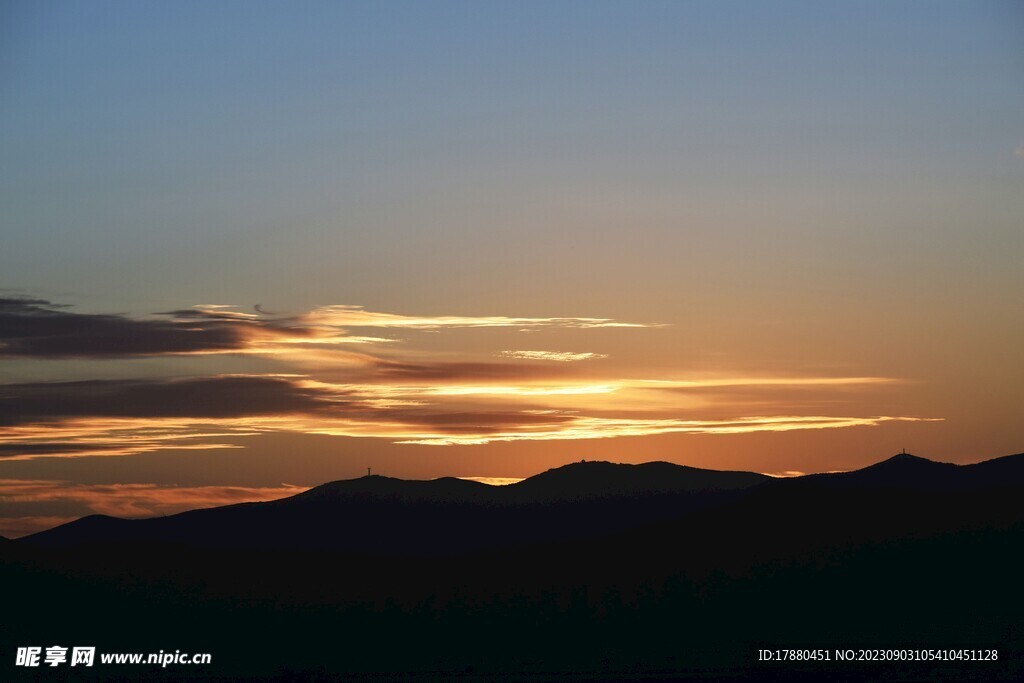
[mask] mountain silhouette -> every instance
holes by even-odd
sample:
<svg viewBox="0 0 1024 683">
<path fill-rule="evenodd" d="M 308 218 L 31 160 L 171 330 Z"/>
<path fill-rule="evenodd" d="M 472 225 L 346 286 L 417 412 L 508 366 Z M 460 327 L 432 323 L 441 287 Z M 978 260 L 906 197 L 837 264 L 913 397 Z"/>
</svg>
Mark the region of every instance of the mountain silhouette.
<svg viewBox="0 0 1024 683">
<path fill-rule="evenodd" d="M 969 477 L 975 486 L 1014 486 L 1024 483 L 1024 454 L 1017 454 L 984 461 L 976 464 L 965 466 L 969 473 Z"/>
<path fill-rule="evenodd" d="M 415 555 L 446 553 L 600 535 L 680 515 L 724 500 L 771 479 L 756 473 L 711 471 L 660 462 L 635 465 L 583 461 L 557 468 L 508 486 L 496 486 L 448 477 L 428 481 L 404 480 L 377 475 L 327 483 L 291 497 L 269 502 L 245 503 L 147 519 L 122 519 L 96 514 L 22 539 L 25 543 L 49 546 L 123 542 L 159 542 L 208 547 L 317 549 Z"/>
<path fill-rule="evenodd" d="M 903 454 L 857 471 L 776 480 L 752 473 L 711 472 L 661 463 L 638 465 L 581 462 L 550 470 L 513 485 L 497 487 L 456 479 L 409 481 L 378 476 L 333 482 L 276 502 L 242 504 L 137 521 L 94 516 L 0 545 L 0 581 L 19 588 L 5 598 L 5 622 L 16 625 L 19 643 L 97 643 L 109 651 L 149 651 L 167 644 L 192 652 L 213 651 L 215 667 L 188 669 L 189 680 L 489 681 L 728 680 L 1021 680 L 1024 676 L 1024 591 L 1017 557 L 1024 538 L 1024 454 L 959 467 Z M 838 670 L 835 663 L 758 663 L 758 648 L 999 648 L 999 661 L 871 662 Z M 102 681 L 102 669 L 75 675 Z M 166 680 L 179 680 L 183 671 L 167 669 Z"/>
<path fill-rule="evenodd" d="M 290 548 L 404 555 L 440 554 L 607 535 L 647 524 L 677 519 L 706 508 L 716 510 L 733 501 L 748 498 L 749 513 L 763 519 L 792 508 L 795 500 L 807 499 L 807 506 L 847 489 L 850 506 L 867 490 L 874 492 L 872 510 L 879 510 L 878 501 L 910 492 L 948 492 L 1024 486 L 1024 455 L 1009 456 L 972 465 L 942 463 L 904 453 L 856 471 L 774 479 L 758 473 L 705 470 L 660 461 L 634 465 L 598 461 L 571 463 L 503 487 L 450 477 L 428 480 L 405 480 L 378 475 L 331 482 L 284 499 L 197 510 L 149 519 L 124 519 L 95 514 L 21 539 L 19 543 L 55 547 L 94 543 L 148 542 L 219 548 Z"/>
<path fill-rule="evenodd" d="M 907 453 L 901 453 L 862 469 L 846 472 L 812 475 L 806 479 L 835 486 L 878 487 L 902 488 L 924 490 L 963 490 L 993 486 L 1024 485 L 1024 455 L 1008 456 L 971 465 L 960 465 L 934 461 Z"/>
<path fill-rule="evenodd" d="M 583 461 L 555 468 L 506 487 L 511 497 L 527 500 L 565 500 L 648 494 L 717 492 L 743 489 L 768 481 L 769 477 L 758 473 L 709 470 L 677 465 L 661 461 L 634 465 L 613 463 L 602 461 Z"/>
<path fill-rule="evenodd" d="M 356 479 L 335 481 L 320 485 L 286 499 L 296 502 L 362 501 L 383 500 L 398 502 L 476 502 L 492 500 L 494 487 L 478 482 L 450 477 L 446 477 L 430 480 L 406 480 L 379 475 L 369 475 Z"/>
<path fill-rule="evenodd" d="M 954 464 L 937 462 L 906 453 L 900 453 L 880 462 L 858 470 L 847 472 L 818 475 L 821 480 L 848 486 L 853 485 L 861 486 L 865 485 L 920 488 L 952 485 L 958 478 L 960 467 Z"/>
</svg>

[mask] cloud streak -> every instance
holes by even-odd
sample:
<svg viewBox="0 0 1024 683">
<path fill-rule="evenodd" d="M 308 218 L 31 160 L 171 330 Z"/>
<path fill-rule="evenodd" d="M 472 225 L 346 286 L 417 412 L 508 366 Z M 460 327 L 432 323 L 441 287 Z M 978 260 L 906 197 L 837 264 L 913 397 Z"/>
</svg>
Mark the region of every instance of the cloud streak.
<svg viewBox="0 0 1024 683">
<path fill-rule="evenodd" d="M 499 316 L 414 316 L 369 311 L 359 306 L 333 305 L 290 316 L 211 303 L 165 311 L 144 318 L 76 312 L 42 299 L 4 298 L 0 300 L 0 356 L 23 359 L 83 358 L 100 359 L 230 353 L 267 355 L 292 372 L 0 384 L 0 457 L 15 459 L 139 453 L 172 449 L 238 448 L 240 438 L 274 431 L 384 438 L 399 443 L 437 445 L 480 444 L 504 441 L 594 439 L 677 433 L 724 434 L 872 426 L 891 421 L 921 421 L 925 418 L 866 414 L 838 404 L 831 395 L 896 383 L 885 377 L 778 377 L 628 378 L 600 376 L 584 361 L 604 357 L 597 353 L 542 350 L 490 351 L 502 360 L 435 352 L 381 354 L 371 345 L 392 340 L 374 336 L 373 329 L 424 331 L 466 328 L 508 328 L 513 330 L 635 328 L 652 326 L 591 317 L 534 318 Z M 370 344 L 370 351 L 337 350 L 343 344 Z"/>
<path fill-rule="evenodd" d="M 457 478 L 487 484 L 493 486 L 503 486 L 517 483 L 525 479 L 521 477 L 510 477 L 465 476 Z"/>
<path fill-rule="evenodd" d="M 197 319 L 190 324 L 182 324 L 172 319 L 134 319 L 119 315 L 74 313 L 61 306 L 45 300 L 24 298 L 2 298 L 0 302 L 0 356 L 56 358 L 116 357 L 204 352 L 225 352 L 242 348 L 245 344 L 245 322 L 210 313 L 201 323 Z"/>
<path fill-rule="evenodd" d="M 451 316 L 420 317 L 369 311 L 360 306 L 348 305 L 323 306 L 295 316 L 275 317 L 256 307 L 253 313 L 238 311 L 232 305 L 208 304 L 160 312 L 141 318 L 117 314 L 77 313 L 64 306 L 43 299 L 0 297 L 0 356 L 32 358 L 111 358 L 167 355 L 248 353 L 261 354 L 304 353 L 307 346 L 336 347 L 340 345 L 387 344 L 396 340 L 378 336 L 350 333 L 354 329 L 437 330 L 445 328 L 491 328 L 514 327 L 522 329 L 553 328 L 634 328 L 652 326 L 600 318 L 539 318 L 492 316 L 471 317 Z"/>
<path fill-rule="evenodd" d="M 509 358 L 531 360 L 542 360 L 562 362 L 571 362 L 607 358 L 606 354 L 587 352 L 580 353 L 536 350 L 504 350 L 499 355 L 503 357 Z"/>
<path fill-rule="evenodd" d="M 229 376 L 144 380 L 101 380 L 30 383 L 0 385 L 0 426 L 49 421 L 68 417 L 197 418 L 224 418 L 302 413 L 308 414 L 345 403 L 345 397 L 318 387 L 307 387 L 293 378 L 281 376 Z"/>
<path fill-rule="evenodd" d="M 189 378 L 0 384 L 0 457 L 23 459 L 50 456 L 117 455 L 179 448 L 190 449 L 239 447 L 236 438 L 276 431 L 386 438 L 399 443 L 435 445 L 483 444 L 502 441 L 588 439 L 675 433 L 723 434 L 871 426 L 890 421 L 926 421 L 919 417 L 835 415 L 734 416 L 714 420 L 681 418 L 675 395 L 643 404 L 640 398 L 649 393 L 660 396 L 664 389 L 709 391 L 717 387 L 796 385 L 805 386 L 879 383 L 879 378 L 720 379 L 701 381 L 671 381 L 621 380 L 602 383 L 572 381 L 507 384 L 484 381 L 470 385 L 449 380 L 462 373 L 414 373 L 416 382 L 401 374 L 396 383 L 384 382 L 334 384 L 300 375 L 231 375 Z"/>
<path fill-rule="evenodd" d="M 456 445 L 476 445 L 496 442 L 538 440 L 570 440 L 632 437 L 676 433 L 701 434 L 736 434 L 756 432 L 774 432 L 844 428 L 863 426 L 874 426 L 891 421 L 919 422 L 942 421 L 930 418 L 882 416 L 866 417 L 832 416 L 792 416 L 748 417 L 719 421 L 699 420 L 614 418 L 575 416 L 555 429 L 526 429 L 477 435 L 436 434 L 398 442 L 401 443 L 441 446 Z"/>
<path fill-rule="evenodd" d="M 493 316 L 413 316 L 367 311 L 362 306 L 344 305 L 332 305 L 318 308 L 306 315 L 305 320 L 309 322 L 342 327 L 397 328 L 427 330 L 435 330 L 443 328 L 529 328 L 552 327 L 575 328 L 630 328 L 657 327 L 661 325 L 623 322 L 605 318 L 569 317 L 546 318 Z"/>
</svg>

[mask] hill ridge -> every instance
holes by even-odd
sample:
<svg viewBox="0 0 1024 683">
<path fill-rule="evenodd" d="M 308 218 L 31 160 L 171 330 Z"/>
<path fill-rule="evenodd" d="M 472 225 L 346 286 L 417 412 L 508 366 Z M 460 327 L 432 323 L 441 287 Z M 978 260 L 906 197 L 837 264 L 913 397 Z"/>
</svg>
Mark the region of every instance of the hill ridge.
<svg viewBox="0 0 1024 683">
<path fill-rule="evenodd" d="M 510 485 L 498 486 L 452 477 L 413 481 L 379 475 L 329 482 L 287 498 L 186 511 L 172 515 L 142 519 L 128 519 L 96 514 L 15 541 L 32 545 L 73 545 L 98 542 L 162 542 L 210 547 L 262 547 L 330 549 L 372 553 L 442 554 L 482 548 L 588 537 L 621 532 L 644 524 L 681 518 L 701 509 L 712 510 L 759 491 L 806 490 L 811 487 L 859 490 L 950 491 L 1024 485 L 1024 454 L 961 467 L 902 453 L 883 461 L 849 472 L 776 479 L 758 473 L 702 469 L 660 461 L 633 464 L 596 461 L 571 462 Z"/>
</svg>

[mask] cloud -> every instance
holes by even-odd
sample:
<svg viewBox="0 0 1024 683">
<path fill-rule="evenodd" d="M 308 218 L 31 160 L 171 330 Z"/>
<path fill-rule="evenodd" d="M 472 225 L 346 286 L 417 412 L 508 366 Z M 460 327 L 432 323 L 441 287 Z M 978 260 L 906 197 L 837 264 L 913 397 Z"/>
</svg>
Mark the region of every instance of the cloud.
<svg viewBox="0 0 1024 683">
<path fill-rule="evenodd" d="M 0 356 L 31 358 L 120 358 L 174 354 L 289 354 L 279 361 L 296 363 L 309 374 L 214 374 L 197 377 L 113 379 L 0 384 L 0 457 L 15 459 L 139 453 L 171 449 L 237 448 L 239 437 L 282 431 L 391 439 L 399 443 L 447 445 L 503 441 L 607 438 L 672 433 L 732 433 L 856 427 L 917 418 L 892 416 L 860 417 L 856 408 L 838 408 L 834 393 L 897 382 L 883 377 L 728 377 L 635 379 L 595 376 L 584 360 L 605 357 L 597 353 L 539 350 L 505 350 L 499 360 L 480 361 L 434 352 L 408 352 L 403 356 L 337 350 L 341 344 L 371 344 L 389 340 L 364 334 L 375 328 L 438 331 L 443 329 L 504 327 L 512 329 L 645 327 L 605 318 L 419 317 L 368 311 L 358 306 L 325 306 L 297 315 L 274 315 L 258 307 L 246 312 L 224 304 L 203 304 L 132 319 L 123 315 L 78 313 L 40 298 L 0 298 Z"/>
<path fill-rule="evenodd" d="M 870 417 L 804 416 L 747 417 L 728 420 L 702 420 L 611 418 L 584 416 L 574 416 L 554 429 L 529 429 L 473 435 L 440 434 L 398 442 L 425 445 L 476 445 L 502 441 L 543 440 L 569 440 L 644 436 L 674 433 L 707 434 L 732 434 L 769 431 L 773 432 L 843 428 L 862 426 L 873 426 L 892 421 L 928 422 L 941 420 L 930 418 L 879 416 Z"/>
<path fill-rule="evenodd" d="M 44 358 L 107 357 L 204 352 L 221 352 L 239 349 L 245 345 L 244 322 L 211 315 L 201 324 L 183 324 L 167 319 L 133 319 L 118 315 L 73 313 L 58 305 L 39 299 L 0 298 L 0 355 Z"/>
<path fill-rule="evenodd" d="M 577 396 L 593 394 L 607 394 L 615 392 L 619 387 L 613 383 L 598 384 L 594 383 L 580 383 L 576 384 L 534 385 L 503 386 L 499 385 L 451 385 L 435 387 L 425 390 L 425 394 L 435 396 L 499 396 L 522 397 L 557 396 Z"/>
<path fill-rule="evenodd" d="M 607 354 L 601 354 L 589 352 L 583 352 L 579 353 L 535 350 L 505 350 L 500 353 L 501 356 L 510 358 L 532 360 L 544 360 L 562 362 L 570 362 L 606 358 Z"/>
<path fill-rule="evenodd" d="M 230 375 L 198 378 L 27 383 L 0 385 L 0 457 L 26 458 L 48 456 L 118 455 L 158 450 L 238 447 L 224 438 L 249 436 L 270 431 L 293 431 L 401 438 L 436 434 L 479 434 L 544 426 L 551 427 L 570 419 L 554 411 L 528 412 L 516 407 L 471 410 L 407 398 L 424 394 L 429 387 L 393 387 L 371 384 L 335 385 L 298 376 L 276 376 Z"/>
<path fill-rule="evenodd" d="M 487 477 L 481 476 L 471 477 L 465 476 L 463 477 L 457 477 L 460 479 L 478 482 L 494 486 L 500 486 L 513 484 L 524 480 L 523 478 L 517 477 Z"/>
<path fill-rule="evenodd" d="M 101 420 L 79 420 L 14 429 L 0 430 L 0 457 L 13 460 L 52 456 L 69 457 L 135 455 L 163 450 L 211 450 L 244 448 L 239 444 L 220 442 L 219 438 L 252 436 L 269 430 L 258 428 L 250 424 L 227 425 L 222 423 L 215 432 L 204 431 L 200 425 L 179 421 L 134 419 L 117 421 Z M 60 441 L 51 441 L 55 433 L 59 435 Z"/>
<path fill-rule="evenodd" d="M 323 412 L 372 410 L 371 406 L 356 398 L 349 398 L 345 389 L 306 381 L 303 377 L 230 375 L 195 378 L 24 383 L 0 385 L 0 457 L 15 458 L 47 456 L 119 455 L 169 449 L 239 448 L 237 444 L 223 442 L 222 438 L 248 436 L 276 429 L 290 417 L 308 420 Z"/>
<path fill-rule="evenodd" d="M 226 418 L 274 414 L 307 414 L 344 404 L 344 398 L 323 388 L 306 386 L 292 378 L 276 376 L 237 376 L 229 375 L 197 378 L 142 380 L 99 380 L 10 384 L 0 385 L 0 426 L 6 426 L 82 417 L 181 418 Z"/>
<path fill-rule="evenodd" d="M 522 380 L 550 378 L 567 374 L 564 369 L 556 369 L 545 363 L 505 363 L 481 362 L 425 361 L 411 362 L 379 358 L 368 361 L 370 370 L 379 378 L 389 381 L 414 381 L 438 383 L 457 381 L 466 381 L 483 382 L 491 380 Z"/>
<path fill-rule="evenodd" d="M 304 319 L 309 322 L 345 327 L 398 328 L 429 330 L 448 328 L 516 327 L 526 329 L 541 327 L 602 328 L 619 327 L 624 328 L 657 327 L 662 325 L 623 322 L 610 319 L 577 317 L 543 318 L 492 316 L 469 317 L 465 316 L 442 316 L 422 317 L 367 311 L 362 306 L 346 305 L 332 305 L 318 308 L 306 315 Z"/>
<path fill-rule="evenodd" d="M 411 374 L 401 373 L 398 381 L 334 384 L 300 375 L 228 375 L 194 378 L 25 383 L 0 385 L 0 457 L 23 459 L 50 456 L 114 455 L 172 449 L 239 448 L 231 439 L 275 431 L 386 438 L 396 442 L 435 445 L 480 444 L 501 441 L 587 439 L 674 433 L 720 434 L 870 426 L 893 420 L 922 421 L 915 417 L 799 415 L 752 417 L 741 415 L 713 420 L 680 419 L 677 397 L 641 403 L 646 389 L 758 386 L 784 382 L 815 386 L 815 378 L 782 380 L 722 379 L 705 382 L 622 380 L 603 383 L 574 381 L 497 384 L 477 377 L 478 384 L 450 378 L 482 372 L 470 364 L 426 365 Z M 824 378 L 825 385 L 843 384 L 842 378 Z M 851 378 L 854 385 L 864 378 Z"/>
<path fill-rule="evenodd" d="M 203 304 L 187 308 L 159 312 L 145 318 L 135 318 L 119 314 L 74 313 L 65 306 L 41 299 L 0 297 L 0 356 L 35 358 L 107 358 L 189 354 L 253 353 L 261 354 L 308 353 L 304 347 L 315 346 L 334 348 L 340 345 L 384 344 L 396 341 L 385 337 L 349 334 L 350 328 L 391 328 L 421 330 L 448 328 L 513 327 L 527 329 L 546 327 L 589 328 L 649 326 L 598 318 L 557 318 L 467 317 L 450 316 L 420 317 L 367 311 L 362 306 L 336 305 L 322 307 L 294 316 L 274 316 L 257 307 L 250 314 L 224 304 Z"/>
<path fill-rule="evenodd" d="M 791 387 L 848 386 L 890 384 L 900 382 L 901 380 L 883 377 L 725 377 L 696 380 L 654 380 L 650 379 L 632 380 L 627 382 L 630 386 L 641 389 L 669 390 L 682 391 L 695 389 L 736 387 L 740 388 L 759 387 Z"/>
<path fill-rule="evenodd" d="M 1024 146 L 1019 146 L 1021 147 L 1017 147 L 1014 151 L 1014 154 L 1018 156 L 1024 156 Z"/>
<path fill-rule="evenodd" d="M 117 440 L 116 434 L 107 434 L 107 439 L 103 441 L 60 441 L 26 442 L 22 440 L 14 440 L 0 444 L 0 458 L 10 458 L 52 455 L 121 455 L 158 450 L 158 440 L 152 439 L 148 442 L 138 438 L 127 440 Z M 204 449 L 236 447 L 229 444 L 218 444 L 212 445 L 204 444 Z M 198 438 L 190 434 L 180 434 L 180 438 Z M 188 445 L 179 445 L 175 448 L 189 449 Z"/>
<path fill-rule="evenodd" d="M 567 414 L 526 412 L 526 411 L 455 412 L 411 413 L 404 416 L 403 422 L 410 427 L 428 426 L 446 434 L 457 433 L 470 433 L 475 435 L 490 430 L 495 430 L 512 427 L 518 429 L 538 426 L 555 427 L 570 423 L 577 418 Z"/>
</svg>

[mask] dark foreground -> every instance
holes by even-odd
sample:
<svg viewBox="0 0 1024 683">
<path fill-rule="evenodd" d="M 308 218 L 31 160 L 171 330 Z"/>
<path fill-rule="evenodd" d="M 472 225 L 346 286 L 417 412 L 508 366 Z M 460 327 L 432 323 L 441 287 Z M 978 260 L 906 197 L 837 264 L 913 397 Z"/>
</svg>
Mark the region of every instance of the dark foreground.
<svg viewBox="0 0 1024 683">
<path fill-rule="evenodd" d="M 699 492 L 681 482 L 658 490 L 603 490 L 600 481 L 564 501 L 534 492 L 500 502 L 480 494 L 367 494 L 363 488 L 287 503 L 224 508 L 180 521 L 113 531 L 104 519 L 0 544 L 4 592 L 0 680 L 196 680 L 553 681 L 722 679 L 1019 680 L 1024 677 L 1024 552 L 1024 457 L 1012 457 L 952 470 L 920 459 L 897 458 L 853 474 L 785 480 L 733 479 L 701 483 Z M 14 667 L 17 646 L 95 646 L 98 652 L 209 652 L 210 665 L 121 665 Z M 968 650 L 953 657 L 978 657 L 997 649 L 996 661 L 836 662 L 837 649 L 859 656 L 888 656 L 872 650 Z M 819 650 L 832 661 L 759 662 L 759 650 Z M 230 535 L 233 523 L 250 531 L 257 518 L 269 538 L 238 531 L 218 549 L 202 529 Z M 594 464 L 562 468 L 570 479 L 595 476 Z M 296 525 L 293 544 L 282 543 L 283 525 Z"/>
</svg>

